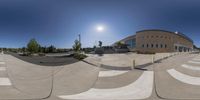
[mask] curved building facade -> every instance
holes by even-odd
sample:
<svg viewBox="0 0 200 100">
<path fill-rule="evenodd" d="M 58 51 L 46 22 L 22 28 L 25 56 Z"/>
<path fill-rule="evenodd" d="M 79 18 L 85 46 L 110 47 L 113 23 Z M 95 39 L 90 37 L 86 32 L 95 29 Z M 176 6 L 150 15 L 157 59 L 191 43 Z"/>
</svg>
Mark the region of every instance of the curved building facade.
<svg viewBox="0 0 200 100">
<path fill-rule="evenodd" d="M 135 39 L 130 38 L 132 39 L 130 40 L 136 40 L 134 41 L 136 45 L 134 50 L 140 53 L 152 53 L 169 52 L 188 52 L 193 50 L 193 41 L 188 37 L 181 33 L 177 32 L 173 32 L 162 30 L 155 29 L 151 30 L 144 30 L 136 32 L 136 35 L 131 36 L 135 38 Z M 121 39 L 123 40 L 122 42 L 126 43 L 126 41 L 129 41 L 128 38 L 124 38 L 126 39 Z M 130 45 L 129 43 L 128 45 Z"/>
</svg>

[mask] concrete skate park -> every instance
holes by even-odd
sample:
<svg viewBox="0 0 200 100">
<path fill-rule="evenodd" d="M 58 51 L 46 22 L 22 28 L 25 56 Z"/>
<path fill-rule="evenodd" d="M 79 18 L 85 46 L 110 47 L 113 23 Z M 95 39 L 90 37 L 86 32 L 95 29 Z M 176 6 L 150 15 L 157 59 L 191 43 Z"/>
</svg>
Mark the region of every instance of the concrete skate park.
<svg viewBox="0 0 200 100">
<path fill-rule="evenodd" d="M 24 61 L 13 56 L 8 54 L 0 54 L 0 69 L 1 73 L 0 84 L 0 99 L 5 100 L 13 99 L 20 100 L 25 100 L 29 99 L 34 100 L 71 100 L 75 99 L 96 100 L 96 99 L 101 100 L 109 99 L 116 100 L 114 99 L 127 100 L 139 100 L 137 99 L 146 100 L 196 100 L 200 99 L 200 55 L 195 53 L 158 53 L 154 55 L 141 54 L 131 53 L 122 53 L 118 54 L 105 54 L 101 56 L 90 54 L 88 54 L 88 57 L 82 61 L 80 61 L 65 65 L 53 66 L 45 66 L 39 65 Z"/>
</svg>

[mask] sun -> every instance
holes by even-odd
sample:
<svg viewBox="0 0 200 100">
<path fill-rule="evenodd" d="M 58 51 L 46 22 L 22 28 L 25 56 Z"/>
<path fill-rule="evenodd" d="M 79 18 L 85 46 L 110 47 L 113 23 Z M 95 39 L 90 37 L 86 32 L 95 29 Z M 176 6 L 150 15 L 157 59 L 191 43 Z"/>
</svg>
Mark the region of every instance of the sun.
<svg viewBox="0 0 200 100">
<path fill-rule="evenodd" d="M 104 30 L 104 27 L 102 26 L 97 26 L 96 30 L 97 28 L 97 32 L 98 30 L 100 32 Z"/>
</svg>

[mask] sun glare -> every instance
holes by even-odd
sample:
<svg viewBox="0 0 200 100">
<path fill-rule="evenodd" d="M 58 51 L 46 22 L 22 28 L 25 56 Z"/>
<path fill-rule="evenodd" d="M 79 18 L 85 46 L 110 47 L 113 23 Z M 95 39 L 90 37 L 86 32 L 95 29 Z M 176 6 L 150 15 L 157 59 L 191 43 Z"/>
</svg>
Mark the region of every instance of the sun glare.
<svg viewBox="0 0 200 100">
<path fill-rule="evenodd" d="M 104 27 L 102 26 L 97 26 L 97 31 L 101 32 L 102 31 L 104 30 Z"/>
</svg>

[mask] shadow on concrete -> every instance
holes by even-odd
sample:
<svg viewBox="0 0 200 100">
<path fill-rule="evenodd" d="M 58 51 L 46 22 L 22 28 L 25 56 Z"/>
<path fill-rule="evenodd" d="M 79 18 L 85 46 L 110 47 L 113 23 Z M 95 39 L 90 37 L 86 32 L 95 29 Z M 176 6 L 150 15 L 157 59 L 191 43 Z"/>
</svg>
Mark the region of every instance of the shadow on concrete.
<svg viewBox="0 0 200 100">
<path fill-rule="evenodd" d="M 131 67 L 132 66 L 121 67 L 117 66 L 113 66 L 101 64 L 100 67 L 105 69 L 114 70 L 132 70 Z"/>
</svg>

